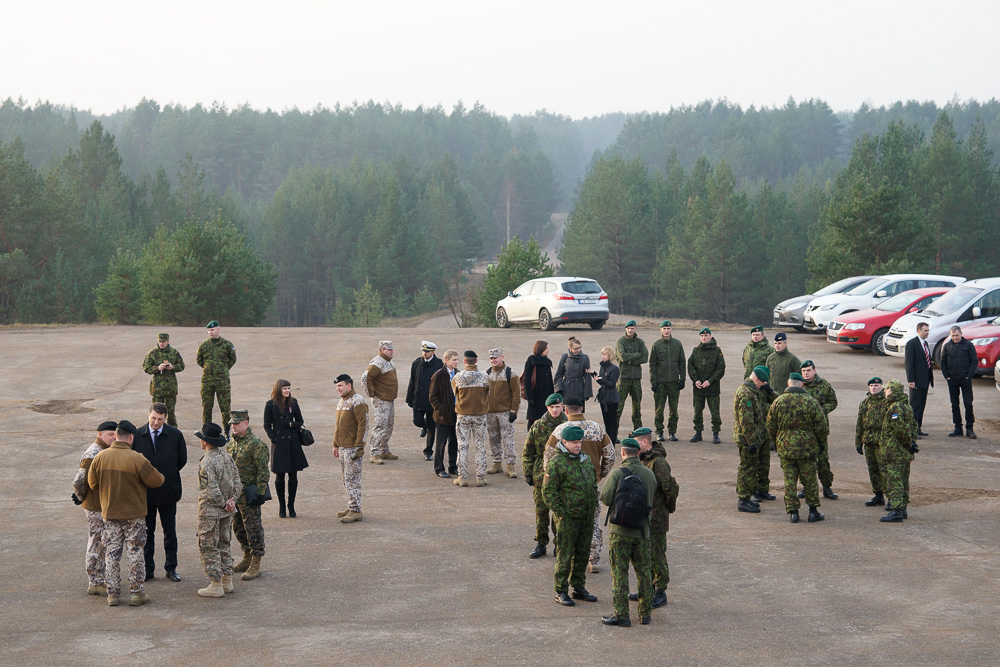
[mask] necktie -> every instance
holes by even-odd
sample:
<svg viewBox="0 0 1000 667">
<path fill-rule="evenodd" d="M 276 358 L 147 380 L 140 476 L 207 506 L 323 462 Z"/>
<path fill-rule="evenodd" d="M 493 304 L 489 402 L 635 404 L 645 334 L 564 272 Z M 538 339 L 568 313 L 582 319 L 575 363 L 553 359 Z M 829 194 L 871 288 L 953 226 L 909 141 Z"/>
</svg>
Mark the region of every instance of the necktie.
<svg viewBox="0 0 1000 667">
<path fill-rule="evenodd" d="M 159 429 L 150 432 L 154 454 L 156 454 L 157 449 L 156 446 L 156 439 L 160 433 Z"/>
<path fill-rule="evenodd" d="M 931 359 L 930 359 L 928 347 L 926 341 L 922 341 L 924 342 L 922 344 L 925 355 L 925 358 L 929 369 L 931 366 Z"/>
</svg>

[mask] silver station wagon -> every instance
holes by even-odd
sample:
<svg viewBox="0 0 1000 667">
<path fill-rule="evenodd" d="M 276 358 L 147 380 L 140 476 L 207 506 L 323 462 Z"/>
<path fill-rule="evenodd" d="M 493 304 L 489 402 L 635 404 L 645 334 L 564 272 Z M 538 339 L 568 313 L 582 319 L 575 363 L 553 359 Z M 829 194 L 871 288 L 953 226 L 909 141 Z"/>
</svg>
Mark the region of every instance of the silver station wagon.
<svg viewBox="0 0 1000 667">
<path fill-rule="evenodd" d="M 506 328 L 511 324 L 536 323 L 543 331 L 551 331 L 561 324 L 586 323 L 593 329 L 601 329 L 609 318 L 608 295 L 595 280 L 582 277 L 547 277 L 529 280 L 518 287 L 497 303 L 496 320 L 499 327 Z"/>
</svg>

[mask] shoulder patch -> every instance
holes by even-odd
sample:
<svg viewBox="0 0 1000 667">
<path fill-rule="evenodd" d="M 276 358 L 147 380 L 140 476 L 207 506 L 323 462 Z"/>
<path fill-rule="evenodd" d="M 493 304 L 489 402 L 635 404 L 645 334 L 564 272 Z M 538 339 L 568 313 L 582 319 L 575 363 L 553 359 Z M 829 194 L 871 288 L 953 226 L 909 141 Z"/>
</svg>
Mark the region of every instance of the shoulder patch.
<svg viewBox="0 0 1000 667">
<path fill-rule="evenodd" d="M 898 415 L 897 413 L 893 413 L 891 416 L 891 419 L 896 420 L 894 419 L 898 419 Z"/>
<path fill-rule="evenodd" d="M 751 400 L 747 400 L 747 405 L 748 407 L 752 407 L 752 402 Z"/>
</svg>

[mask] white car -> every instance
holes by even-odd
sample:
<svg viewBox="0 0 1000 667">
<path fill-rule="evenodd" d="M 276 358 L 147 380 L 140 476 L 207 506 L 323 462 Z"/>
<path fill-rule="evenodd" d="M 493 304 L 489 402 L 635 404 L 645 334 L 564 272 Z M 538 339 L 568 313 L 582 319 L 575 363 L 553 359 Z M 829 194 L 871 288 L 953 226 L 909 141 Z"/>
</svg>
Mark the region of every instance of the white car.
<svg viewBox="0 0 1000 667">
<path fill-rule="evenodd" d="M 965 277 L 944 276 L 929 274 L 892 274 L 872 278 L 851 290 L 841 294 L 834 294 L 813 299 L 806 308 L 803 325 L 804 329 L 814 332 L 824 332 L 831 321 L 843 314 L 866 309 L 873 308 L 884 300 L 904 291 L 928 287 L 952 287 L 965 282 Z"/>
<path fill-rule="evenodd" d="M 529 280 L 518 287 L 497 303 L 496 320 L 499 327 L 504 328 L 516 323 L 537 323 L 540 329 L 547 331 L 555 329 L 559 324 L 576 323 L 586 323 L 593 329 L 601 329 L 609 318 L 608 295 L 595 280 L 582 277 L 548 277 Z"/>
<path fill-rule="evenodd" d="M 916 325 L 922 322 L 929 323 L 930 329 L 927 341 L 935 362 L 939 361 L 941 347 L 949 335 L 951 326 L 956 325 L 961 326 L 984 322 L 1000 316 L 1000 277 L 971 280 L 964 283 L 942 295 L 936 302 L 922 312 L 905 315 L 895 322 L 884 340 L 885 351 L 889 356 L 904 357 L 906 342 L 916 335 Z"/>
<path fill-rule="evenodd" d="M 855 276 L 832 283 L 812 294 L 799 296 L 784 300 L 775 306 L 773 310 L 773 326 L 778 327 L 793 327 L 801 331 L 803 321 L 804 311 L 811 300 L 823 296 L 844 293 L 868 280 L 874 276 Z"/>
</svg>

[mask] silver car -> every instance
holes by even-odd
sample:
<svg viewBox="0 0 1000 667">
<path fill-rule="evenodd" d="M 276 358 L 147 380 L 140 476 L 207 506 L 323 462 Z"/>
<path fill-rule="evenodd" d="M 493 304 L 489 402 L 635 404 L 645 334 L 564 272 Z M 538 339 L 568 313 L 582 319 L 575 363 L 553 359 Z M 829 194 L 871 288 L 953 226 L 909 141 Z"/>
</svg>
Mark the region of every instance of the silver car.
<svg viewBox="0 0 1000 667">
<path fill-rule="evenodd" d="M 576 323 L 586 323 L 593 329 L 601 329 L 609 318 L 608 295 L 595 280 L 581 277 L 548 277 L 529 280 L 518 287 L 497 303 L 496 320 L 499 327 L 506 328 L 511 324 L 526 323 L 537 323 L 540 329 L 549 332 L 561 324 Z"/>
<path fill-rule="evenodd" d="M 785 300 L 775 307 L 773 313 L 773 326 L 778 327 L 793 327 L 802 331 L 805 308 L 812 299 L 827 295 L 843 293 L 869 280 L 872 276 L 855 276 L 838 281 L 823 288 L 814 294 L 804 295 Z"/>
</svg>

